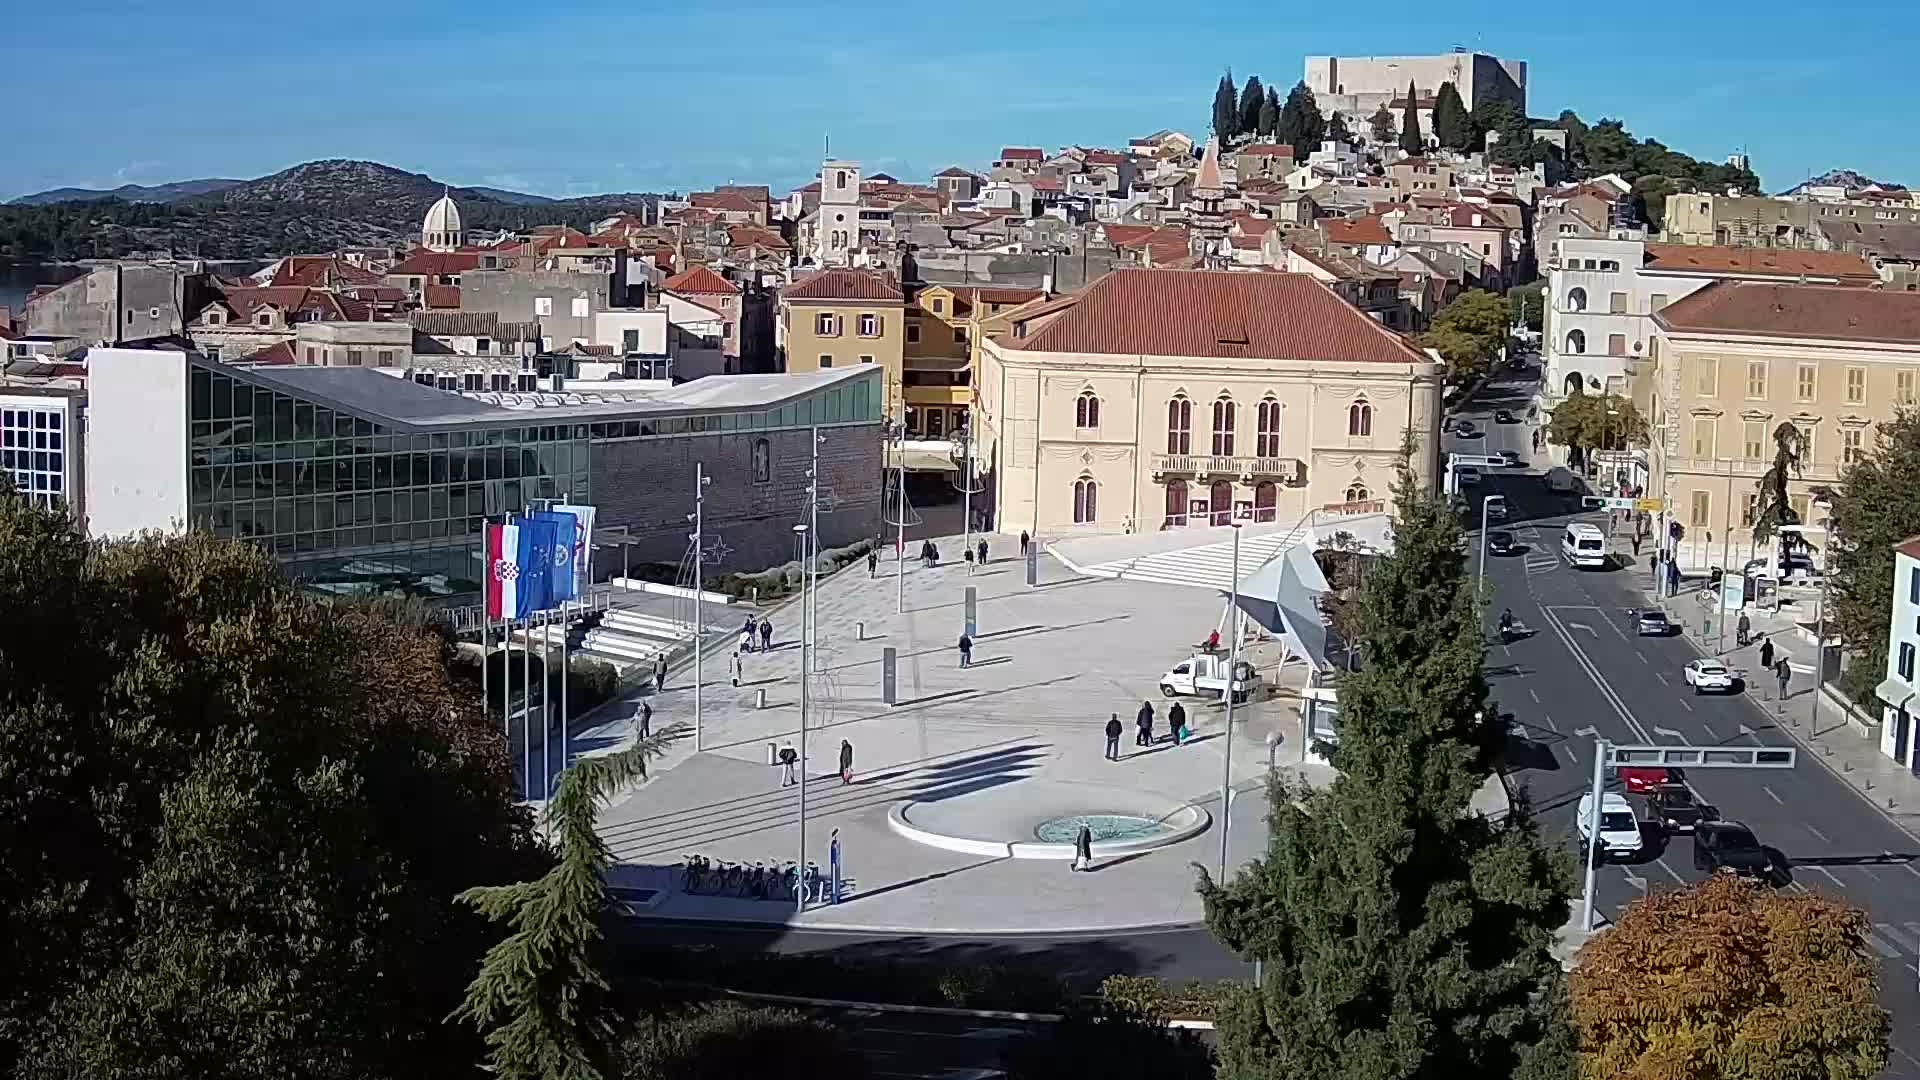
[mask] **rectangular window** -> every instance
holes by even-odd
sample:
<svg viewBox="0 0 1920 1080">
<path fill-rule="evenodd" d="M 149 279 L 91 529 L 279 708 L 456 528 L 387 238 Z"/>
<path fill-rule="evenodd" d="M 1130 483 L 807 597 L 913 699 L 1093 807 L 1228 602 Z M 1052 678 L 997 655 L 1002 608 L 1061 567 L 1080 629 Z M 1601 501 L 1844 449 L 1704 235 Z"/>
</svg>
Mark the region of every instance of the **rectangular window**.
<svg viewBox="0 0 1920 1080">
<path fill-rule="evenodd" d="M 920 340 L 920 327 L 916 324 L 909 324 L 906 330 L 906 341 L 910 344 L 917 344 Z"/>
<path fill-rule="evenodd" d="M 638 353 L 639 349 L 639 331 L 635 329 L 624 329 L 622 333 L 622 351 L 626 354 Z"/>
<path fill-rule="evenodd" d="M 395 350 L 379 350 L 378 355 L 379 366 L 388 367 L 392 366 L 395 360 Z"/>
<path fill-rule="evenodd" d="M 1843 429 L 1842 435 L 1843 445 L 1842 464 L 1851 464 L 1858 461 L 1864 456 L 1863 445 L 1864 430 L 1857 428 Z"/>
<path fill-rule="evenodd" d="M 1913 677 L 1915 664 L 1915 648 L 1913 644 L 1905 642 L 1899 644 L 1898 659 L 1898 673 L 1901 679 L 1911 681 Z"/>
<path fill-rule="evenodd" d="M 1691 492 L 1690 505 L 1690 519 L 1689 523 L 1691 527 L 1703 529 L 1710 527 L 1710 516 L 1711 492 L 1704 490 L 1695 490 Z"/>
<path fill-rule="evenodd" d="M 833 365 L 833 357 L 829 354 L 821 354 L 819 358 L 818 367 L 822 369 L 831 368 Z"/>
<path fill-rule="evenodd" d="M 1627 293 L 1619 291 L 1610 292 L 1609 305 L 1609 314 L 1627 314 Z"/>
<path fill-rule="evenodd" d="M 966 344 L 968 341 L 968 334 L 966 328 L 958 328 L 954 330 L 954 342 L 957 344 Z"/>
<path fill-rule="evenodd" d="M 1810 464 L 1816 460 L 1814 429 L 1810 427 L 1799 427 L 1801 439 L 1801 458 L 1803 463 Z"/>
<path fill-rule="evenodd" d="M 1910 571 L 1909 580 L 1909 603 L 1920 606 L 1920 567 Z"/>
<path fill-rule="evenodd" d="M 864 364 L 872 364 L 875 360 L 875 356 L 864 354 L 859 357 L 860 362 Z"/>
<path fill-rule="evenodd" d="M 1767 397 L 1768 365 L 1766 361 L 1749 361 L 1747 365 L 1746 378 L 1746 397 L 1751 400 L 1763 400 Z"/>
<path fill-rule="evenodd" d="M 1709 417 L 1695 417 L 1693 425 L 1693 456 L 1698 459 L 1710 459 L 1714 457 L 1715 447 L 1716 419 Z"/>
<path fill-rule="evenodd" d="M 1846 402 L 1856 404 L 1863 403 L 1865 399 L 1866 368 L 1862 367 L 1848 367 L 1846 371 Z"/>
<path fill-rule="evenodd" d="M 534 301 L 534 313 L 538 316 L 552 316 L 552 297 L 536 297 Z"/>
<path fill-rule="evenodd" d="M 1656 293 L 1651 295 L 1649 305 L 1650 312 L 1656 312 L 1665 307 L 1668 303 L 1668 298 L 1667 294 Z"/>
<path fill-rule="evenodd" d="M 590 300 L 585 297 L 574 297 L 571 303 L 571 315 L 576 318 L 587 318 L 590 314 Z"/>
<path fill-rule="evenodd" d="M 356 349 L 348 349 L 346 352 L 346 362 L 348 366 L 363 366 L 364 355 L 362 350 Z"/>
<path fill-rule="evenodd" d="M 1915 373 L 1913 369 L 1904 369 L 1896 372 L 1896 403 L 1904 405 L 1910 405 L 1915 403 Z"/>
<path fill-rule="evenodd" d="M 1751 527 L 1756 521 L 1758 514 L 1759 495 L 1755 493 L 1747 493 L 1744 497 L 1740 524 L 1744 527 Z"/>
<path fill-rule="evenodd" d="M 1743 426 L 1744 458 L 1754 462 L 1763 459 L 1766 438 L 1764 421 L 1746 421 Z"/>
<path fill-rule="evenodd" d="M 816 335 L 821 336 L 835 336 L 835 317 L 830 313 L 822 313 L 816 315 Z"/>
<path fill-rule="evenodd" d="M 1608 355 L 1617 357 L 1626 355 L 1626 339 L 1624 334 L 1610 334 L 1608 341 Z"/>
<path fill-rule="evenodd" d="M 857 324 L 859 337 L 877 337 L 879 333 L 880 321 L 876 315 L 869 313 L 863 313 L 858 317 Z"/>
<path fill-rule="evenodd" d="M 1706 398 L 1717 395 L 1717 378 L 1718 362 L 1717 358 L 1705 357 L 1695 361 L 1697 372 L 1697 394 Z"/>
<path fill-rule="evenodd" d="M 1810 500 L 1807 494 L 1790 495 L 1788 499 L 1789 505 L 1797 519 L 1803 523 L 1807 523 L 1810 506 Z"/>
<path fill-rule="evenodd" d="M 1815 400 L 1816 392 L 1817 368 L 1815 364 L 1802 363 L 1797 366 L 1796 393 L 1797 400 L 1801 402 L 1811 402 Z"/>
</svg>

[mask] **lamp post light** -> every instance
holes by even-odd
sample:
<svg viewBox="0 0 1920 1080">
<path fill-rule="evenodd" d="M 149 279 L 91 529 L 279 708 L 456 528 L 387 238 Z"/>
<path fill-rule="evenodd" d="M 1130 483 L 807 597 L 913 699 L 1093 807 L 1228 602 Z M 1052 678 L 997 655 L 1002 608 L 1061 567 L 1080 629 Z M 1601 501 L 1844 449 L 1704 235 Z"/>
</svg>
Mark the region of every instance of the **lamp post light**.
<svg viewBox="0 0 1920 1080">
<path fill-rule="evenodd" d="M 1484 579 L 1487 551 L 1487 537 L 1489 522 L 1489 509 L 1494 496 L 1490 495 L 1483 495 L 1480 522 L 1478 561 L 1476 572 L 1476 591 L 1484 587 Z"/>
<path fill-rule="evenodd" d="M 1232 732 L 1236 694 L 1235 684 L 1237 673 L 1240 639 L 1240 627 L 1238 603 L 1238 583 L 1240 563 L 1240 546 L 1242 527 L 1239 522 L 1232 522 L 1233 546 L 1228 622 L 1230 634 L 1229 661 L 1225 684 L 1227 696 L 1221 798 L 1222 821 L 1220 859 L 1220 880 L 1224 883 L 1227 876 L 1231 811 L 1230 807 L 1231 789 Z"/>
</svg>

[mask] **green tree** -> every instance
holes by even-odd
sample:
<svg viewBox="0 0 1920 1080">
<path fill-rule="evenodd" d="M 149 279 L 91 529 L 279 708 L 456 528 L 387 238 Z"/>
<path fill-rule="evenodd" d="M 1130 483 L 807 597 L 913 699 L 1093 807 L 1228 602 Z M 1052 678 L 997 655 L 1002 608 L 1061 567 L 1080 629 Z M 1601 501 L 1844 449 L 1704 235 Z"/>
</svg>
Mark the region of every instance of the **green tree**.
<svg viewBox="0 0 1920 1080">
<path fill-rule="evenodd" d="M 1486 629 L 1454 515 L 1404 468 L 1395 490 L 1394 551 L 1374 563 L 1359 591 L 1355 621 L 1362 667 L 1338 681 L 1342 725 L 1338 743 L 1322 746 L 1339 772 L 1329 787 L 1303 790 L 1278 780 L 1270 787 L 1268 849 L 1224 884 L 1199 871 L 1209 928 L 1243 958 L 1264 960 L 1262 982 L 1230 999 L 1218 1020 L 1219 1076 L 1226 1080 L 1335 1077 L 1396 1078 L 1476 1076 L 1540 1080 L 1567 1076 L 1574 1052 L 1561 971 L 1549 949 L 1567 916 L 1572 859 L 1541 842 L 1525 808 L 1495 821 L 1471 809 L 1473 796 L 1489 782 L 1504 736 L 1482 674 Z"/>
<path fill-rule="evenodd" d="M 1791 502 L 1790 481 L 1803 473 L 1806 435 L 1791 421 L 1783 421 L 1774 428 L 1772 435 L 1775 452 L 1772 463 L 1757 483 L 1758 496 L 1752 533 L 1756 542 L 1764 543 L 1774 536 L 1780 526 L 1802 524 Z M 1783 547 L 1792 543 L 1783 538 Z"/>
<path fill-rule="evenodd" d="M 1272 138 L 1277 128 L 1281 105 L 1276 88 L 1268 87 L 1261 106 L 1257 131 L 1260 136 Z"/>
<path fill-rule="evenodd" d="M 1236 135 L 1248 136 L 1257 132 L 1261 110 L 1266 100 L 1266 94 L 1259 76 L 1249 76 L 1240 93 L 1236 125 Z"/>
<path fill-rule="evenodd" d="M 1369 120 L 1374 143 L 1384 146 L 1397 140 L 1398 132 L 1392 113 L 1383 102 Z"/>
<path fill-rule="evenodd" d="M 1422 133 L 1418 112 L 1417 90 L 1411 81 L 1408 89 L 1399 134 L 1399 146 L 1408 155 L 1417 156 L 1426 152 L 1426 141 Z"/>
<path fill-rule="evenodd" d="M 863 1080 L 870 1073 L 863 1058 L 851 1050 L 839 1029 L 821 1019 L 793 1009 L 755 1007 L 724 1000 L 692 1006 L 676 1005 L 641 1017 L 621 1032 L 614 1075 L 622 1080 L 737 1080 L 770 1072 L 794 1080 Z"/>
<path fill-rule="evenodd" d="M 1886 670 L 1888 631 L 1892 608 L 1895 568 L 1894 545 L 1920 533 L 1920 412 L 1908 407 L 1876 426 L 1873 449 L 1843 469 L 1838 486 L 1830 493 L 1833 530 L 1828 537 L 1827 584 L 1833 603 L 1832 621 L 1854 655 L 1841 676 L 1856 701 L 1867 701 Z"/>
<path fill-rule="evenodd" d="M 1436 94 L 1432 120 L 1435 138 L 1441 147 L 1464 152 L 1474 144 L 1472 122 L 1456 87 L 1449 81 L 1441 84 Z"/>
<path fill-rule="evenodd" d="M 318 599 L 295 590 L 257 546 L 194 533 L 90 543 L 73 519 L 0 494 L 0 698 L 0 913 L 9 957 L 0 966 L 0 1072 L 32 1080 L 89 1076 L 173 1078 L 432 1076 L 481 1057 L 480 1040 L 443 1022 L 491 937 L 488 926 L 452 901 L 462 887 L 521 876 L 540 863 L 524 810 L 516 808 L 504 744 L 440 623 L 383 606 Z"/>
<path fill-rule="evenodd" d="M 468 889 L 458 898 L 494 922 L 508 924 L 511 932 L 488 951 L 456 1015 L 484 1031 L 494 1074 L 506 1080 L 603 1080 L 614 1075 L 618 1018 L 609 997 L 602 923 L 610 905 L 605 876 L 614 859 L 594 823 L 601 806 L 621 789 L 645 777 L 648 759 L 660 756 L 688 729 L 676 723 L 623 751 L 583 760 L 564 772 L 548 808 L 549 822 L 557 834 L 558 860 L 539 879 Z"/>
<path fill-rule="evenodd" d="M 1334 111 L 1328 119 L 1325 132 L 1325 138 L 1343 144 L 1350 144 L 1353 139 L 1343 115 L 1338 111 Z"/>
<path fill-rule="evenodd" d="M 1447 362 L 1450 376 L 1457 382 L 1469 382 L 1485 373 L 1508 342 L 1508 303 L 1498 295 L 1486 290 L 1474 289 L 1463 293 L 1435 316 L 1429 329 L 1421 338 L 1421 346 L 1436 349 Z"/>
<path fill-rule="evenodd" d="M 1312 91 L 1301 80 L 1290 92 L 1280 112 L 1275 131 L 1277 141 L 1293 146 L 1296 161 L 1304 161 L 1307 155 L 1318 149 L 1325 130 L 1325 124 Z"/>
<path fill-rule="evenodd" d="M 1214 1075 L 1212 1056 L 1206 1045 L 1189 1030 L 1169 1029 L 1166 1016 L 1111 1003 L 1102 1004 L 1070 1010 L 1059 1023 L 1041 1025 L 1009 1042 L 1002 1058 L 1007 1080 L 1052 1080 L 1072 1076 L 1097 1076 L 1109 1080 L 1210 1080 Z"/>
<path fill-rule="evenodd" d="M 1649 429 L 1645 419 L 1630 399 L 1614 394 L 1598 395 L 1576 393 L 1568 396 L 1553 408 L 1546 430 L 1546 437 L 1552 442 L 1569 448 L 1573 458 L 1582 464 L 1593 449 L 1623 449 L 1646 441 Z"/>
<path fill-rule="evenodd" d="M 1637 1077 L 1818 1077 L 1824 1080 L 1868 1080 L 1889 1062 L 1890 1015 L 1877 1002 L 1877 970 L 1867 947 L 1870 925 L 1865 912 L 1824 896 L 1775 893 L 1757 884 L 1719 876 L 1682 889 L 1658 890 L 1631 905 L 1618 923 L 1585 943 L 1571 979 L 1571 1007 L 1581 1041 L 1580 1075 L 1585 1080 Z"/>
<path fill-rule="evenodd" d="M 1545 310 L 1544 293 L 1547 284 L 1544 279 L 1528 285 L 1515 287 L 1508 292 L 1509 318 L 1511 323 L 1537 333 L 1543 331 Z"/>
<path fill-rule="evenodd" d="M 1224 145 L 1236 134 L 1238 118 L 1237 96 L 1233 79 L 1229 70 L 1221 78 L 1217 87 L 1213 107 L 1212 125 L 1214 132 Z"/>
</svg>

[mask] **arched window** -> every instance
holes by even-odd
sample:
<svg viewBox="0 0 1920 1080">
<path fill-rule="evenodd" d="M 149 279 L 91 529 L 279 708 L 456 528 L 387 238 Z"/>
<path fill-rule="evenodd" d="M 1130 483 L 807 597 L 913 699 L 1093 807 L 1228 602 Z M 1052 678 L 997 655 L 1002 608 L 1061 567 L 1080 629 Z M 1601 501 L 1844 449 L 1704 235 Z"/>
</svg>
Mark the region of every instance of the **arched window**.
<svg viewBox="0 0 1920 1080">
<path fill-rule="evenodd" d="M 1209 500 L 1210 523 L 1217 526 L 1230 524 L 1232 520 L 1232 501 L 1233 489 L 1231 484 L 1225 481 L 1215 481 L 1210 485 Z"/>
<path fill-rule="evenodd" d="M 1581 287 L 1574 287 L 1567 295 L 1567 305 L 1569 310 L 1575 312 L 1585 312 L 1587 304 L 1587 297 L 1585 289 Z"/>
<path fill-rule="evenodd" d="M 1168 422 L 1167 453 L 1171 455 L 1183 455 L 1191 453 L 1191 401 L 1183 396 L 1177 396 L 1169 400 L 1168 409 Z"/>
<path fill-rule="evenodd" d="M 1276 520 L 1277 508 L 1277 487 L 1272 481 L 1262 481 L 1255 486 L 1254 508 L 1256 522 L 1272 522 Z"/>
<path fill-rule="evenodd" d="M 1371 437 L 1373 410 L 1369 402 L 1363 398 L 1353 402 L 1349 408 L 1349 437 Z"/>
<path fill-rule="evenodd" d="M 1574 354 L 1584 354 L 1585 348 L 1585 336 L 1583 331 L 1579 329 L 1573 329 L 1568 332 L 1566 340 L 1566 352 Z"/>
<path fill-rule="evenodd" d="M 1565 380 L 1565 396 L 1576 396 L 1584 393 L 1584 380 L 1580 373 L 1569 373 Z"/>
<path fill-rule="evenodd" d="M 1279 456 L 1279 440 L 1281 407 L 1278 401 L 1270 397 L 1261 401 L 1257 407 L 1256 456 L 1268 458 Z"/>
<path fill-rule="evenodd" d="M 1100 424 L 1100 399 L 1090 390 L 1083 390 L 1076 400 L 1075 413 L 1076 428 L 1084 430 L 1098 428 Z"/>
<path fill-rule="evenodd" d="M 1370 493 L 1368 488 L 1363 484 L 1356 482 L 1348 487 L 1345 494 L 1347 503 L 1356 503 L 1370 501 Z"/>
<path fill-rule="evenodd" d="M 1235 405 L 1231 398 L 1224 395 L 1213 403 L 1212 412 L 1212 454 L 1216 456 L 1230 456 L 1234 454 Z"/>
<path fill-rule="evenodd" d="M 1074 483 L 1074 523 L 1079 524 L 1091 523 L 1097 520 L 1097 483 L 1092 477 L 1083 475 Z"/>
<path fill-rule="evenodd" d="M 1183 479 L 1174 479 L 1167 482 L 1165 501 L 1165 527 L 1183 526 L 1187 523 L 1188 503 L 1188 486 Z"/>
</svg>

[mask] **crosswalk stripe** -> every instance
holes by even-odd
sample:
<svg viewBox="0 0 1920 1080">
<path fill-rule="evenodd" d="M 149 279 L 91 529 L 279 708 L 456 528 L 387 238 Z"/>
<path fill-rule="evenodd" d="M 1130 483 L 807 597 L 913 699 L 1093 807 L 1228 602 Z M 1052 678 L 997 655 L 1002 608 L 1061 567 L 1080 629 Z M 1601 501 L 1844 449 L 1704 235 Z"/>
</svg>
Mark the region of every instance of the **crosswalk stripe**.
<svg viewBox="0 0 1920 1080">
<path fill-rule="evenodd" d="M 1875 928 L 1889 939 L 1908 952 L 1920 954 L 1920 940 L 1889 923 L 1875 923 Z M 1914 924 L 1908 923 L 1907 927 L 1911 930 L 1920 931 Z"/>
<path fill-rule="evenodd" d="M 1885 959 L 1898 959 L 1903 955 L 1900 950 L 1883 939 L 1876 933 L 1870 931 L 1868 935 L 1868 944 Z M 1874 924 L 1878 926 L 1882 924 Z"/>
</svg>

